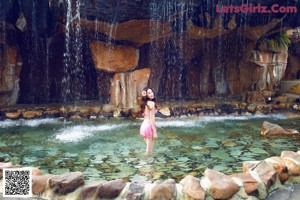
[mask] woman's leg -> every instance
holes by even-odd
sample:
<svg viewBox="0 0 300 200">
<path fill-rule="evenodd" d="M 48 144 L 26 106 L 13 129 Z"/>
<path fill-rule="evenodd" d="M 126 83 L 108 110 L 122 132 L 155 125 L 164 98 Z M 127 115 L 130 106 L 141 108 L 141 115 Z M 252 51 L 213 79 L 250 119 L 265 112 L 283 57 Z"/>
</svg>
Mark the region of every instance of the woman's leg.
<svg viewBox="0 0 300 200">
<path fill-rule="evenodd" d="M 147 143 L 146 152 L 147 157 L 148 156 L 152 154 L 153 148 L 153 142 L 152 138 L 146 138 L 146 145 Z"/>
</svg>

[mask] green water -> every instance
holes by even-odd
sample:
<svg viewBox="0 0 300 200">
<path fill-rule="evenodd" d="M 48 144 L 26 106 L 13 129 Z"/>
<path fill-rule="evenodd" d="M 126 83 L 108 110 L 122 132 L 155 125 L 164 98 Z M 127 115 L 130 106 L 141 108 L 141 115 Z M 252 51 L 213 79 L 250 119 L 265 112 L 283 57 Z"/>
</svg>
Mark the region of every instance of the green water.
<svg viewBox="0 0 300 200">
<path fill-rule="evenodd" d="M 54 119 L 8 121 L 0 121 L 0 157 L 17 164 L 38 167 L 45 173 L 59 174 L 72 171 L 80 171 L 84 173 L 86 181 L 103 180 L 109 180 L 119 178 L 125 178 L 131 181 L 140 181 L 172 178 L 179 180 L 188 174 L 192 174 L 200 178 L 207 167 L 228 174 L 242 171 L 242 161 L 258 160 L 273 156 L 279 156 L 282 150 L 290 150 L 295 151 L 299 150 L 300 137 L 293 137 L 269 138 L 260 136 L 260 128 L 264 120 L 275 123 L 287 128 L 300 130 L 300 119 L 286 119 L 281 116 L 263 117 L 260 117 L 204 117 L 192 119 L 157 120 L 159 138 L 155 146 L 153 156 L 145 160 L 143 156 L 146 146 L 139 134 L 139 128 L 142 120 L 134 120 L 114 119 L 98 121 L 76 122 L 64 122 Z"/>
</svg>

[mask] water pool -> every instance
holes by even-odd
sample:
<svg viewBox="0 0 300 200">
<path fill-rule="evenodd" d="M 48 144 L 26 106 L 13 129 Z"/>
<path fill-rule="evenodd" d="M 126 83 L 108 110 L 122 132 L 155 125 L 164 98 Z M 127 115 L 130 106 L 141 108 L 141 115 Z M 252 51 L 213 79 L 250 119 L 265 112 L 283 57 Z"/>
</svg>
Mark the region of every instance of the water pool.
<svg viewBox="0 0 300 200">
<path fill-rule="evenodd" d="M 284 150 L 290 150 L 295 151 L 299 150 L 300 137 L 293 137 L 269 138 L 260 136 L 260 128 L 264 119 L 287 128 L 300 129 L 300 119 L 287 119 L 280 115 L 273 116 L 211 117 L 202 117 L 190 119 L 157 120 L 159 139 L 156 144 L 153 156 L 145 160 L 143 156 L 145 149 L 145 144 L 138 134 L 141 120 L 112 119 L 99 121 L 71 122 L 61 121 L 57 119 L 22 120 L 15 121 L 7 120 L 0 122 L 0 157 L 17 164 L 38 167 L 45 173 L 59 174 L 72 171 L 80 171 L 84 173 L 87 182 L 97 180 L 110 180 L 118 178 L 123 178 L 133 181 L 140 181 L 173 178 L 178 181 L 188 174 L 200 177 L 207 167 L 228 174 L 242 171 L 242 165 L 243 161 L 264 159 L 271 156 L 278 156 Z"/>
</svg>

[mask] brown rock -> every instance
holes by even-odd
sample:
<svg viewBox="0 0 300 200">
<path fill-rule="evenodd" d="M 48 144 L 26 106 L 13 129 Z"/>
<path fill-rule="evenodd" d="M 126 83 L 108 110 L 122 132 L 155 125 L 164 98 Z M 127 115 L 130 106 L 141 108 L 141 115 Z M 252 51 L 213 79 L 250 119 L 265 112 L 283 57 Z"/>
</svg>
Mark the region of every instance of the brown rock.
<svg viewBox="0 0 300 200">
<path fill-rule="evenodd" d="M 283 158 L 279 157 L 272 157 L 265 160 L 268 162 L 270 162 L 275 163 L 273 162 L 280 163 L 286 165 L 288 171 L 288 175 L 293 176 L 299 176 L 300 174 L 300 166 L 296 165 L 293 161 Z"/>
<path fill-rule="evenodd" d="M 99 106 L 94 106 L 90 107 L 90 110 L 92 114 L 99 114 L 101 110 L 101 107 Z"/>
<path fill-rule="evenodd" d="M 23 117 L 27 119 L 30 119 L 40 117 L 44 114 L 43 113 L 42 111 L 26 111 L 22 113 Z"/>
<path fill-rule="evenodd" d="M 49 179 L 49 187 L 52 189 L 55 194 L 60 195 L 64 195 L 68 193 L 73 192 L 75 189 L 84 184 L 84 180 L 83 173 L 79 172 L 71 172 L 71 173 L 59 175 L 53 177 Z"/>
<path fill-rule="evenodd" d="M 142 200 L 145 194 L 144 193 L 145 184 L 142 183 L 132 182 L 129 187 L 129 189 L 126 194 L 126 200 Z"/>
<path fill-rule="evenodd" d="M 272 163 L 273 167 L 276 171 L 278 175 L 281 182 L 282 183 L 283 183 L 287 180 L 288 180 L 289 177 L 288 170 L 287 166 L 285 164 L 277 163 L 273 163 L 273 165 Z"/>
<path fill-rule="evenodd" d="M 243 172 L 246 173 L 252 170 L 250 169 L 252 168 L 260 162 L 261 161 L 245 161 L 247 162 L 243 162 Z"/>
<path fill-rule="evenodd" d="M 90 108 L 86 106 L 83 106 L 79 108 L 80 117 L 81 116 L 86 116 L 90 114 Z"/>
<path fill-rule="evenodd" d="M 157 40 L 161 38 L 165 38 L 170 35 L 172 31 L 168 23 L 162 23 L 156 20 L 135 19 L 124 22 L 123 23 L 111 24 L 104 22 L 98 21 L 96 25 L 94 20 L 92 21 L 81 19 L 79 24 L 93 31 L 97 31 L 110 37 L 116 40 L 123 40 L 130 41 L 136 44 L 140 44 L 148 43 L 152 41 Z M 156 28 L 157 34 L 151 34 L 151 28 L 154 23 Z M 113 30 L 114 34 L 108 34 Z"/>
<path fill-rule="evenodd" d="M 104 182 L 102 181 L 98 182 L 96 182 L 85 185 L 80 192 L 78 198 L 78 200 L 82 200 L 89 199 L 89 200 L 96 199 L 96 196 L 98 192 L 99 188 L 99 186 Z"/>
<path fill-rule="evenodd" d="M 275 170 L 272 165 L 268 163 L 265 161 L 261 161 L 255 166 L 250 170 L 255 171 L 256 171 L 262 180 L 268 190 L 274 183 L 275 183 L 277 175 Z"/>
<path fill-rule="evenodd" d="M 117 197 L 122 191 L 126 185 L 126 182 L 122 179 L 118 179 L 116 180 L 104 182 L 100 185 L 98 190 L 96 196 L 102 199 L 112 199 Z"/>
<path fill-rule="evenodd" d="M 128 71 L 135 68 L 137 66 L 139 57 L 139 50 L 129 46 L 119 45 L 114 45 L 99 41 L 91 41 L 90 46 L 92 57 L 96 67 L 96 69 L 101 70 L 103 70 L 111 72 L 123 72 Z"/>
<path fill-rule="evenodd" d="M 209 190 L 213 197 L 213 198 L 218 199 L 228 199 L 239 191 L 239 187 L 232 178 L 224 174 L 214 170 L 208 169 L 206 169 L 204 173 L 204 176 L 210 180 L 211 184 Z"/>
<path fill-rule="evenodd" d="M 170 111 L 169 107 L 164 107 L 160 109 L 159 108 L 159 112 L 163 114 L 165 116 L 170 116 L 171 115 L 171 111 Z"/>
<path fill-rule="evenodd" d="M 6 112 L 5 115 L 7 118 L 12 119 L 17 119 L 21 116 L 21 112 Z"/>
<path fill-rule="evenodd" d="M 114 111 L 115 107 L 114 105 L 108 104 L 104 104 L 102 108 L 102 112 L 107 113 L 105 114 L 112 113 Z"/>
<path fill-rule="evenodd" d="M 147 86 L 150 75 L 150 69 L 148 68 L 143 68 L 143 69 L 132 71 L 134 72 L 122 73 L 116 73 L 113 78 L 113 82 L 110 89 L 110 104 L 116 106 L 116 107 L 129 108 L 127 109 L 132 108 L 139 107 L 140 103 L 141 93 L 143 89 L 143 88 Z"/>
<path fill-rule="evenodd" d="M 206 194 L 204 190 L 201 186 L 200 183 L 200 179 L 197 178 L 190 175 L 189 175 L 180 181 L 181 186 L 182 184 L 183 186 L 183 191 L 182 189 L 183 194 L 189 197 L 190 198 L 198 200 L 204 200 Z"/>
<path fill-rule="evenodd" d="M 153 200 L 170 200 L 175 198 L 176 196 L 176 184 L 175 180 L 171 179 L 167 180 L 162 183 L 158 181 L 155 182 L 153 187 L 151 190 L 150 195 L 150 199 Z"/>
<path fill-rule="evenodd" d="M 48 175 L 41 175 L 35 176 L 37 175 L 32 175 L 32 191 L 33 195 L 41 196 L 41 194 L 43 194 L 45 190 L 48 183 L 48 180 L 55 175 L 46 174 Z"/>
<path fill-rule="evenodd" d="M 287 129 L 285 129 L 276 124 L 270 123 L 266 121 L 264 121 L 261 128 L 261 135 L 271 136 L 282 135 L 286 135 L 299 134 L 299 132 L 295 130 Z"/>
<path fill-rule="evenodd" d="M 47 115 L 56 115 L 60 114 L 60 113 L 59 109 L 51 109 L 44 111 L 44 114 Z"/>
<path fill-rule="evenodd" d="M 259 195 L 258 188 L 259 184 L 257 180 L 253 178 L 251 174 L 249 173 L 242 173 L 240 174 L 234 174 L 230 176 L 233 178 L 238 178 L 243 184 L 243 186 L 247 194 L 253 196 L 257 196 Z"/>
<path fill-rule="evenodd" d="M 254 113 L 256 109 L 257 105 L 253 103 L 252 103 L 248 105 L 247 108 L 249 112 Z"/>
<path fill-rule="evenodd" d="M 81 116 L 77 115 L 72 115 L 70 118 L 70 120 L 77 121 L 79 121 L 83 118 Z"/>
<path fill-rule="evenodd" d="M 282 151 L 281 156 L 281 157 L 292 161 L 296 163 L 294 164 L 300 165 L 300 154 L 297 153 L 292 151 Z"/>
</svg>

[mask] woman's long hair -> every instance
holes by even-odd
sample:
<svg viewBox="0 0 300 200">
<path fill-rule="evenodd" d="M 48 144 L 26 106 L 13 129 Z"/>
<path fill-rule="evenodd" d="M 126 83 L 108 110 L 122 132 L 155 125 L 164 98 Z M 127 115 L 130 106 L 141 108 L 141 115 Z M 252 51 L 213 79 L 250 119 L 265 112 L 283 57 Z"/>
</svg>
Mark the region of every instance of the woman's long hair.
<svg viewBox="0 0 300 200">
<path fill-rule="evenodd" d="M 145 87 L 142 92 L 146 91 L 144 92 L 146 92 L 146 96 L 142 96 L 142 102 L 140 108 L 141 114 L 143 114 L 145 110 L 146 106 L 148 106 L 147 103 L 148 101 L 152 101 L 154 102 L 156 101 L 155 96 L 155 94 L 152 88 L 148 87 Z M 147 95 L 147 90 L 150 89 L 151 89 L 154 94 L 154 99 L 152 99 L 150 100 Z M 155 103 L 155 108 L 157 108 L 156 104 Z"/>
</svg>

